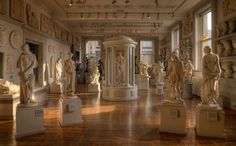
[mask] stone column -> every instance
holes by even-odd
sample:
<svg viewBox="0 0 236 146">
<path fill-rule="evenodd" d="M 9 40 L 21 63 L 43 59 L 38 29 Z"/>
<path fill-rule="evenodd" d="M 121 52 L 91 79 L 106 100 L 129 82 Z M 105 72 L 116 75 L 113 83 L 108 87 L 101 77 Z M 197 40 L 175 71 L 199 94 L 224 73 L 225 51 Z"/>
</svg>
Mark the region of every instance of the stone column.
<svg viewBox="0 0 236 146">
<path fill-rule="evenodd" d="M 134 86 L 135 84 L 135 48 L 134 47 L 130 48 L 132 49 L 132 57 L 133 61 L 132 64 L 133 74 L 132 72 L 133 81 L 132 85 Z"/>
<path fill-rule="evenodd" d="M 125 57 L 126 63 L 126 83 L 125 81 L 127 88 L 129 85 L 129 46 L 126 46 L 126 57 L 125 55 L 126 59 Z"/>
<path fill-rule="evenodd" d="M 114 47 L 112 47 L 111 55 L 112 53 L 111 57 L 112 55 L 111 69 L 112 67 L 111 73 L 111 77 L 112 81 L 111 79 L 111 85 L 114 85 L 114 80 L 115 82 L 114 78 L 116 77 L 114 75 L 115 71 L 115 67 L 114 69 L 115 61 L 114 63 L 115 59 L 115 54 Z"/>
</svg>

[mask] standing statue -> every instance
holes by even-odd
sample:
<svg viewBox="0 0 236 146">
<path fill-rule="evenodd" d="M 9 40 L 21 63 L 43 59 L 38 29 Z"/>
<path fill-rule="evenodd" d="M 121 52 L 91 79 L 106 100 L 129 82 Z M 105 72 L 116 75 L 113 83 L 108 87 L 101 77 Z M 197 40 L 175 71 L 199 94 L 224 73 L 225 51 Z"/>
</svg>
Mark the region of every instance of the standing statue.
<svg viewBox="0 0 236 146">
<path fill-rule="evenodd" d="M 202 77 L 203 78 L 202 83 L 202 94 L 201 101 L 202 99 L 202 104 L 211 104 L 209 103 L 217 104 L 217 100 L 219 96 L 219 92 L 218 83 L 220 77 L 221 71 L 220 67 L 219 58 L 216 54 L 212 53 L 212 49 L 208 46 L 207 46 L 205 47 L 204 48 L 204 52 L 205 54 L 203 58 Z"/>
<path fill-rule="evenodd" d="M 185 66 L 184 75 L 186 80 L 191 80 L 193 75 L 193 71 L 194 67 L 191 61 L 192 60 L 188 60 Z"/>
<path fill-rule="evenodd" d="M 157 68 L 157 74 L 156 79 L 158 83 L 164 82 L 164 70 L 163 72 L 164 67 L 162 63 L 160 62 L 162 61 L 158 61 Z"/>
<path fill-rule="evenodd" d="M 98 68 L 100 75 L 99 80 L 103 80 L 102 79 L 104 75 L 104 66 L 102 61 L 100 59 L 98 63 Z"/>
<path fill-rule="evenodd" d="M 168 83 L 168 89 L 169 97 L 171 100 L 183 102 L 182 95 L 183 78 L 184 74 L 183 64 L 178 57 L 176 52 L 172 52 L 171 55 L 170 61 L 168 63 L 167 77 Z"/>
<path fill-rule="evenodd" d="M 98 84 L 96 85 L 100 84 L 99 81 L 100 74 L 97 66 L 97 61 L 94 59 L 90 59 L 88 63 L 88 67 L 89 79 L 90 84 Z"/>
<path fill-rule="evenodd" d="M 144 61 L 140 61 L 140 67 L 139 65 L 140 71 L 140 75 L 149 76 L 148 71 L 148 64 L 144 63 Z"/>
<path fill-rule="evenodd" d="M 116 60 L 117 70 L 116 68 L 117 72 L 117 76 L 116 80 L 118 84 L 120 84 L 124 83 L 124 73 L 125 59 L 122 55 L 122 52 L 119 52 L 117 57 Z"/>
<path fill-rule="evenodd" d="M 68 53 L 68 58 L 65 62 L 65 66 L 64 67 L 65 71 L 66 85 L 66 93 L 69 97 L 70 96 L 74 95 L 75 87 L 75 63 L 72 59 L 73 55 L 72 53 Z"/>
<path fill-rule="evenodd" d="M 17 63 L 16 67 L 20 70 L 18 74 L 20 78 L 20 104 L 27 104 L 33 102 L 32 97 L 33 93 L 34 81 L 34 67 L 35 69 L 38 65 L 38 63 L 36 57 L 33 53 L 31 53 L 29 49 L 29 46 L 26 42 L 22 47 L 23 52 L 21 54 L 17 62 Z"/>
<path fill-rule="evenodd" d="M 56 84 L 60 84 L 61 83 L 62 71 L 62 59 L 60 58 L 59 57 L 55 64 L 55 68 L 54 81 Z"/>
</svg>

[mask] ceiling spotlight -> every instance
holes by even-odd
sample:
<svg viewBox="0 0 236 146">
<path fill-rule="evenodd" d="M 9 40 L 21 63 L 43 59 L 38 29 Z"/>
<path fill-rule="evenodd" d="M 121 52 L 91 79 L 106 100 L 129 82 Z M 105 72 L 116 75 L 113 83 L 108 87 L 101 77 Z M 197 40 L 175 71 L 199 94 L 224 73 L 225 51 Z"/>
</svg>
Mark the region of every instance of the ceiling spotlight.
<svg viewBox="0 0 236 146">
<path fill-rule="evenodd" d="M 114 4 L 118 1 L 114 0 L 112 2 L 112 4 Z"/>
<path fill-rule="evenodd" d="M 79 4 L 85 4 L 86 2 L 86 0 L 77 0 L 76 3 Z"/>
<path fill-rule="evenodd" d="M 125 14 L 124 18 L 127 18 L 128 12 L 125 12 Z"/>
<path fill-rule="evenodd" d="M 73 0 L 71 0 L 69 4 L 69 6 L 72 6 L 73 4 Z"/>
<path fill-rule="evenodd" d="M 149 13 L 147 13 L 147 18 L 150 19 L 151 19 L 151 17 Z"/>
<path fill-rule="evenodd" d="M 117 18 L 116 12 L 113 12 L 113 17 L 116 18 Z"/>
<path fill-rule="evenodd" d="M 160 6 L 159 5 L 159 4 L 158 0 L 155 0 L 156 7 Z"/>
<path fill-rule="evenodd" d="M 145 19 L 144 18 L 145 13 L 142 13 L 142 15 L 141 19 Z"/>
<path fill-rule="evenodd" d="M 81 19 L 84 19 L 83 12 L 81 12 Z"/>
<path fill-rule="evenodd" d="M 131 3 L 130 2 L 130 0 L 125 0 L 125 4 Z"/>
</svg>

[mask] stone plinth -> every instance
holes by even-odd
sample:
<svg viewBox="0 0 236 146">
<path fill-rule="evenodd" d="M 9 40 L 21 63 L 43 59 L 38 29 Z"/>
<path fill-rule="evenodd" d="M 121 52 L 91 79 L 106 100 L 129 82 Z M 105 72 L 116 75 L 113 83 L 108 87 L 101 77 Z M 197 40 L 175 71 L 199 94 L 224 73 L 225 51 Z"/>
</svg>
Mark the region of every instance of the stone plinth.
<svg viewBox="0 0 236 146">
<path fill-rule="evenodd" d="M 188 80 L 184 82 L 183 89 L 183 98 L 187 99 L 192 98 L 192 82 Z"/>
<path fill-rule="evenodd" d="M 62 127 L 63 126 L 68 126 L 82 123 L 83 122 L 82 117 L 82 104 L 80 99 L 76 96 L 70 96 L 72 97 L 63 96 L 65 97 L 61 97 L 59 101 L 59 106 L 60 116 L 59 121 Z"/>
<path fill-rule="evenodd" d="M 164 83 L 162 82 L 157 82 L 156 85 L 156 94 L 159 95 L 163 95 L 164 93 Z"/>
<path fill-rule="evenodd" d="M 138 89 L 141 90 L 148 90 L 149 88 L 149 79 L 150 77 L 149 76 L 139 75 L 138 78 Z"/>
<path fill-rule="evenodd" d="M 63 84 L 59 83 L 56 83 L 54 82 L 50 84 L 50 93 L 55 93 L 62 94 L 63 92 Z"/>
<path fill-rule="evenodd" d="M 174 133 L 179 134 L 186 134 L 186 107 L 185 103 L 180 103 L 167 101 L 163 101 L 161 105 L 161 116 L 160 129 L 159 127 L 160 132 Z"/>
<path fill-rule="evenodd" d="M 100 84 L 89 84 L 88 87 L 88 92 L 96 92 L 94 93 L 99 92 L 101 91 L 100 86 Z"/>
<path fill-rule="evenodd" d="M 20 101 L 19 93 L 17 94 L 1 94 L 0 97 L 0 120 L 10 120 L 15 119 L 16 109 L 17 105 Z"/>
<path fill-rule="evenodd" d="M 195 127 L 197 135 L 200 136 L 210 137 L 223 138 L 224 136 L 224 112 L 220 106 L 218 105 L 198 105 L 196 109 L 196 127 Z"/>
<path fill-rule="evenodd" d="M 16 138 L 32 135 L 40 133 L 42 133 L 45 131 L 44 122 L 44 114 L 42 106 L 37 104 L 32 104 L 25 106 L 20 105 L 18 104 L 16 111 Z"/>
</svg>

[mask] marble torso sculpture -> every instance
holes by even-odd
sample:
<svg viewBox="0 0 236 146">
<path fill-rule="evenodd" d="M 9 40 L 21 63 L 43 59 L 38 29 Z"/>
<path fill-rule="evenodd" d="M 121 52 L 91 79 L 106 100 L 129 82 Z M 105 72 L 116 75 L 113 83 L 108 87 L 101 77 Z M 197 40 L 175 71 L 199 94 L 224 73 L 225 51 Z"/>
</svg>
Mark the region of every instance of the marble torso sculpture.
<svg viewBox="0 0 236 146">
<path fill-rule="evenodd" d="M 65 70 L 66 86 L 66 95 L 70 96 L 74 95 L 75 87 L 75 63 L 72 59 L 73 55 L 72 53 L 68 53 L 68 58 L 65 62 L 64 70 Z"/>
<path fill-rule="evenodd" d="M 140 67 L 139 65 L 140 71 L 140 75 L 147 76 L 149 76 L 148 71 L 148 64 L 144 63 L 144 61 L 140 61 Z"/>
<path fill-rule="evenodd" d="M 20 92 L 20 87 L 18 85 L 14 84 L 13 83 L 8 81 L 4 81 L 4 83 L 0 83 L 0 94 L 15 94 Z"/>
<path fill-rule="evenodd" d="M 168 82 L 168 91 L 169 95 L 168 95 L 170 100 L 173 101 L 183 101 L 182 98 L 182 91 L 183 81 L 184 73 L 183 64 L 178 57 L 176 53 L 177 52 L 172 52 L 170 60 L 168 64 L 167 76 Z"/>
<path fill-rule="evenodd" d="M 210 103 L 217 104 L 217 100 L 219 96 L 219 92 L 218 83 L 220 77 L 221 71 L 219 61 L 219 57 L 215 54 L 214 54 L 209 46 L 207 46 L 204 48 L 204 52 L 205 54 L 202 61 L 203 61 L 202 72 L 202 94 L 201 101 L 202 99 L 202 104 L 207 104 L 209 105 Z"/>
<path fill-rule="evenodd" d="M 34 83 L 34 67 L 35 69 L 38 65 L 38 63 L 35 55 L 31 53 L 29 49 L 29 45 L 25 43 L 24 45 L 23 43 L 22 49 L 23 51 L 19 58 L 17 62 L 17 68 L 20 70 L 18 74 L 20 78 L 20 104 L 27 104 L 33 101 L 32 99 Z"/>
<path fill-rule="evenodd" d="M 98 69 L 96 60 L 95 59 L 91 59 L 90 61 L 89 59 L 88 65 L 89 79 L 90 77 L 89 81 L 90 79 L 90 84 L 97 84 L 98 85 L 99 84 L 99 80 L 100 74 Z"/>
<path fill-rule="evenodd" d="M 188 60 L 185 66 L 184 75 L 186 80 L 191 80 L 193 75 L 193 71 L 194 67 L 191 61 L 192 60 Z"/>
<path fill-rule="evenodd" d="M 54 82 L 57 84 L 61 84 L 62 70 L 63 65 L 62 64 L 62 59 L 60 58 L 59 57 L 55 64 L 55 69 Z"/>
<path fill-rule="evenodd" d="M 123 57 L 121 52 L 119 52 L 117 57 L 116 60 L 117 69 L 116 67 L 117 75 L 117 79 L 116 80 L 118 84 L 120 84 L 124 83 L 124 70 L 125 58 Z"/>
</svg>

